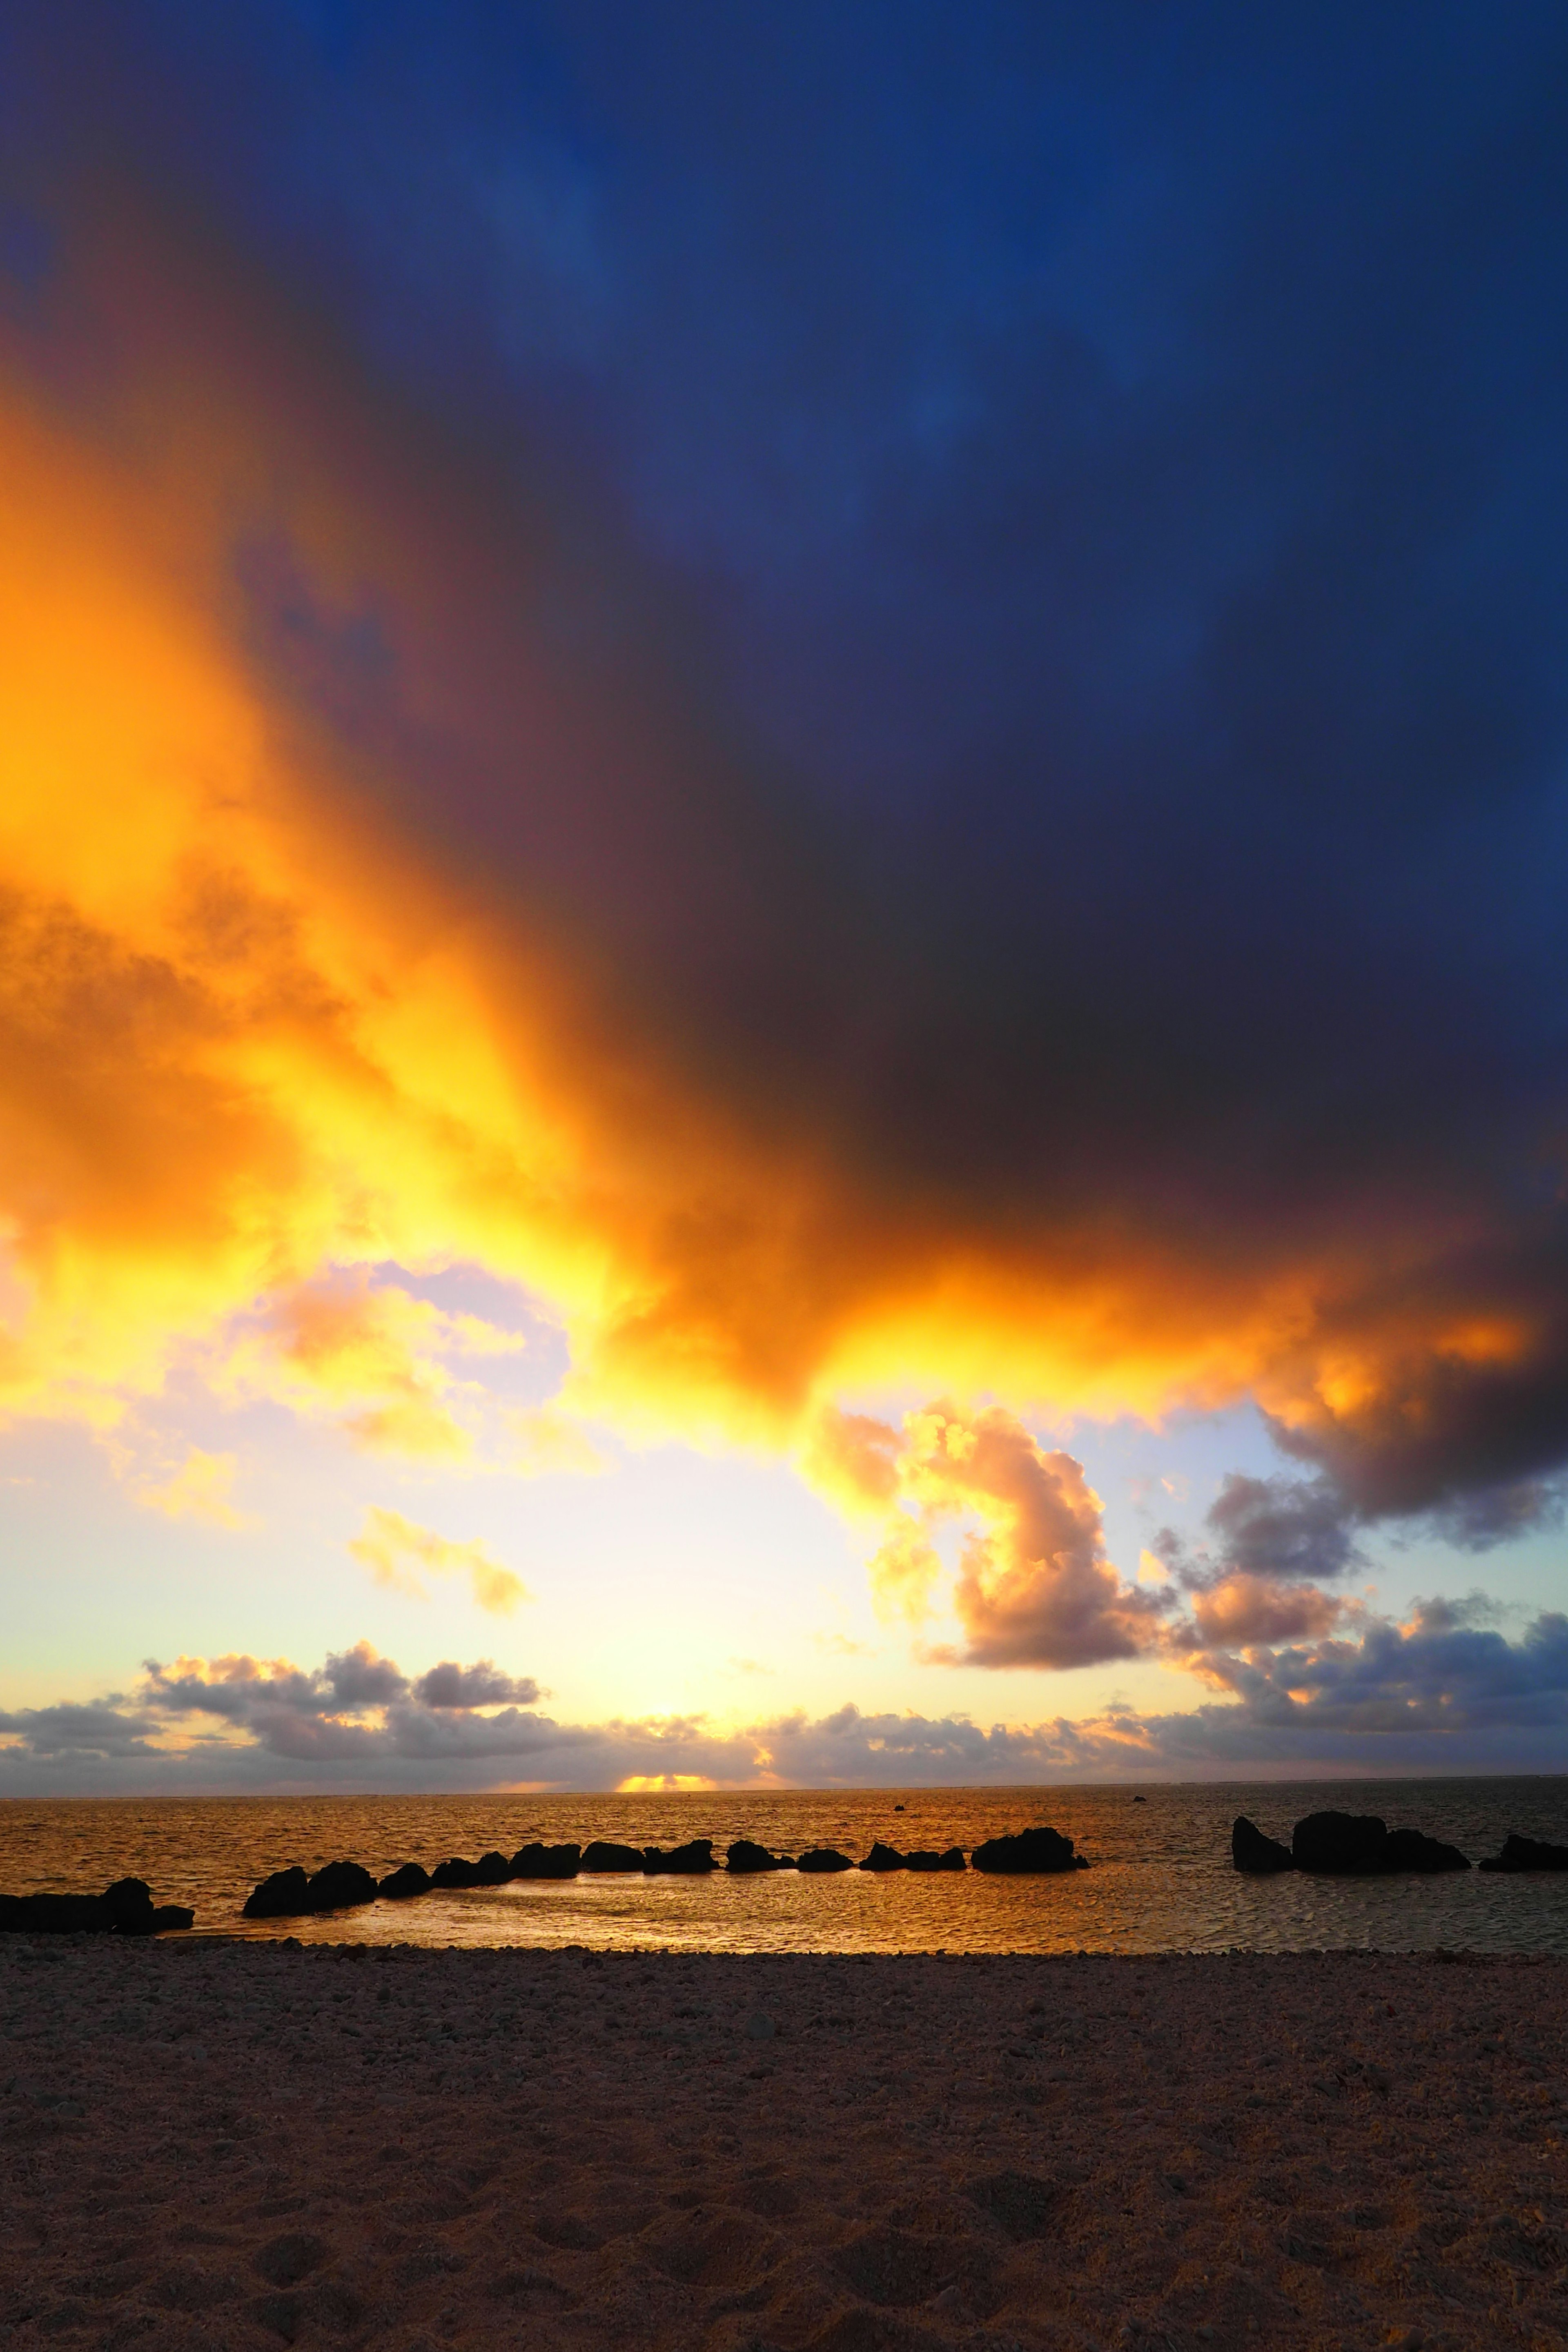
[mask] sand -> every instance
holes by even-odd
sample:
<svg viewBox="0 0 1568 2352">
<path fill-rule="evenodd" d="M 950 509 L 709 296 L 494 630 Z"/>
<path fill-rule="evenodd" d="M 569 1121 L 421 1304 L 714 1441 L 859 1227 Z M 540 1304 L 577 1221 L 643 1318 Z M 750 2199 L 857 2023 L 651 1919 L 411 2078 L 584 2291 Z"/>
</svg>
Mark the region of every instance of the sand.
<svg viewBox="0 0 1568 2352">
<path fill-rule="evenodd" d="M 7 1937 L 0 1946 L 0 2343 L 100 2347 L 712 2347 L 712 2352 L 919 2352 L 919 2347 L 1535 2346 L 1568 2342 L 1568 2097 L 1563 2032 L 1568 1963 L 1439 1957 L 753 1958 Z"/>
</svg>

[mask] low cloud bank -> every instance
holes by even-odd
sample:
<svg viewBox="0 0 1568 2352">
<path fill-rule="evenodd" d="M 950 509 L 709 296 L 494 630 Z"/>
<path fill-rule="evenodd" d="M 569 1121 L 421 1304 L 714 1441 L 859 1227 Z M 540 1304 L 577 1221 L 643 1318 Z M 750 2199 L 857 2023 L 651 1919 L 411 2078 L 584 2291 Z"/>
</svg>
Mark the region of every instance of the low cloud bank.
<svg viewBox="0 0 1568 2352">
<path fill-rule="evenodd" d="M 150 1664 L 132 1692 L 0 1714 L 0 1795 L 240 1793 L 268 1790 L 460 1790 L 520 1785 L 588 1790 L 679 1781 L 814 1786 L 1002 1785 L 1143 1775 L 1201 1779 L 1340 1771 L 1562 1769 L 1568 1765 L 1568 1614 L 1543 1612 L 1513 1642 L 1484 1621 L 1496 1607 L 1475 1594 L 1464 1602 L 1423 1601 L 1405 1623 L 1365 1619 L 1356 1635 L 1205 1651 L 1192 1663 L 1215 1695 L 1190 1711 L 1144 1715 L 1121 1707 L 1089 1718 L 982 1726 L 961 1715 L 866 1714 L 852 1704 L 814 1719 L 799 1709 L 728 1731 L 698 1716 L 563 1724 L 539 1710 L 540 1685 L 491 1664 L 442 1662 L 414 1679 L 363 1642 L 310 1671 L 242 1656 Z"/>
</svg>

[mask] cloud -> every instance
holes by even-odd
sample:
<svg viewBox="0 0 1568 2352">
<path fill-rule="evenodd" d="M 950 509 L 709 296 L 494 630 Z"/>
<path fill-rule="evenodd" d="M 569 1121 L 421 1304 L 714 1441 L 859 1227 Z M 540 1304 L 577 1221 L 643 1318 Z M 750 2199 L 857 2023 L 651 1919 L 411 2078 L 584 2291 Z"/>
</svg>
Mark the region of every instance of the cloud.
<svg viewBox="0 0 1568 2352">
<path fill-rule="evenodd" d="M 565 1789 L 703 1786 L 1003 1786 L 1162 1772 L 1172 1778 L 1476 1769 L 1560 1771 L 1568 1767 L 1568 1616 L 1545 1612 L 1511 1642 L 1484 1621 L 1496 1606 L 1475 1594 L 1462 1603 L 1423 1602 L 1405 1624 L 1367 1618 L 1355 1639 L 1319 1637 L 1202 1655 L 1199 1669 L 1218 1696 L 1185 1711 L 1142 1714 L 1123 1704 L 1087 1717 L 1005 1724 L 843 1706 L 819 1717 L 785 1710 L 735 1730 L 716 1730 L 701 1715 L 563 1724 L 537 1711 L 538 1686 L 481 1660 L 468 1668 L 445 1663 L 413 1679 L 363 1642 L 310 1671 L 243 1655 L 152 1664 L 132 1694 L 0 1714 L 0 1789 L 20 1795 L 281 1788 L 479 1789 L 518 1781 Z"/>
<path fill-rule="evenodd" d="M 1100 1503 L 1072 1455 L 1045 1450 L 1017 1418 L 998 1406 L 970 1412 L 946 1400 L 905 1416 L 901 1432 L 861 1421 L 847 1448 L 840 1416 L 828 1424 L 829 1478 L 845 1468 L 860 1482 L 863 1503 L 895 1501 L 868 1572 L 879 1614 L 920 1624 L 932 1612 L 944 1570 L 931 1532 L 950 1520 L 977 1522 L 964 1534 L 950 1601 L 965 1635 L 964 1647 L 926 1643 L 919 1654 L 930 1662 L 999 1667 L 1069 1667 L 1137 1654 L 1160 1641 L 1169 1598 L 1124 1582 L 1105 1556 Z M 862 1465 L 876 1465 L 868 1484 Z"/>
<path fill-rule="evenodd" d="M 138 1504 L 174 1518 L 194 1517 L 219 1527 L 238 1529 L 257 1523 L 237 1510 L 229 1497 L 238 1465 L 235 1454 L 214 1455 L 193 1446 L 179 1468 L 163 1484 L 141 1484 L 133 1489 Z"/>
<path fill-rule="evenodd" d="M 486 1659 L 466 1668 L 452 1662 L 444 1662 L 424 1673 L 411 1686 L 413 1696 L 423 1706 L 444 1709 L 477 1708 L 509 1704 L 532 1706 L 541 1696 L 540 1686 L 531 1677 L 511 1677 Z"/>
<path fill-rule="evenodd" d="M 1211 1647 L 1248 1646 L 1329 1633 L 1342 1614 L 1343 1601 L 1313 1587 L 1241 1572 L 1226 1576 L 1200 1591 L 1193 1601 L 1193 1616 L 1204 1643 Z"/>
<path fill-rule="evenodd" d="M 885 1441 L 819 1410 L 884 1393 L 996 1395 L 1016 1408 L 1152 1413 L 1251 1397 L 1362 1517 L 1445 1513 L 1463 1542 L 1526 1528 L 1568 1455 L 1568 1233 L 1561 1180 L 1559 815 L 1564 500 L 1548 398 L 1568 226 L 1554 184 L 1560 61 L 1547 14 L 1457 26 L 1408 72 L 1419 16 L 1380 13 L 1346 81 L 1334 21 L 1214 22 L 1127 75 L 1117 32 L 977 14 L 960 47 L 855 26 L 763 73 L 750 14 L 597 48 L 563 16 L 528 131 L 491 110 L 513 79 L 506 16 L 471 11 L 345 61 L 292 17 L 179 7 L 76 41 L 64 11 L 24 10 L 8 53 L 8 189 L 50 264 L 0 303 L 0 1203 L 19 1309 L 0 1345 L 0 1404 L 109 1428 L 195 1359 L 379 1449 L 471 1461 L 480 1412 L 429 1328 L 353 1293 L 365 1265 L 480 1263 L 552 1302 L 571 1338 L 571 1415 L 788 1449 L 816 1430 L 823 1482 L 880 1510 L 892 1499 Z M 1131 1654 L 1151 1622 L 1098 1565 L 1065 1476 L 1036 1465 L 972 1543 L 957 1588 L 971 1656 L 1043 1663 Z M 1081 128 L 1066 196 L 1037 123 L 1059 107 Z M 858 67 L 893 79 L 875 123 L 849 102 Z"/>
<path fill-rule="evenodd" d="M 418 1598 L 429 1597 L 425 1577 L 467 1576 L 476 1606 L 503 1615 L 531 1597 L 522 1580 L 493 1559 L 482 1540 L 457 1543 L 384 1507 L 369 1507 L 361 1533 L 347 1543 L 350 1553 L 368 1568 L 378 1585 Z"/>
</svg>

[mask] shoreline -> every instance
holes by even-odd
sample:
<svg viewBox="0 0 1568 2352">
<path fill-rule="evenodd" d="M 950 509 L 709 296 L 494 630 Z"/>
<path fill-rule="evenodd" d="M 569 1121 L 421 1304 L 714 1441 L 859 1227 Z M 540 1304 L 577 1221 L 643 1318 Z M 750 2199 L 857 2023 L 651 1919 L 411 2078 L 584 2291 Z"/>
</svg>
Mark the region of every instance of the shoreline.
<svg viewBox="0 0 1568 2352">
<path fill-rule="evenodd" d="M 1367 2347 L 1419 2334 L 1427 2348 L 1568 2343 L 1568 2128 L 1563 2020 L 1568 1963 L 1548 1956 L 1394 1954 L 746 1955 L 253 1940 L 197 1933 L 178 1938 L 0 1939 L 0 2153 L 11 2187 L 0 2227 L 0 2328 L 14 2345 L 262 2352 L 296 2339 L 426 2352 L 468 2345 L 728 2352 L 1110 2351 L 1111 2345 Z"/>
</svg>

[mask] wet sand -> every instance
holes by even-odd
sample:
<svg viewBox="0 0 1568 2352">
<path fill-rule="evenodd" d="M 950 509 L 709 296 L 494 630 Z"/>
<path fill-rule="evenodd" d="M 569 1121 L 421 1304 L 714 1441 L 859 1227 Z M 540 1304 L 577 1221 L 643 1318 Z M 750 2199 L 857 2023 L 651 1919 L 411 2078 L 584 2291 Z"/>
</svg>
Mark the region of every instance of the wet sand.
<svg viewBox="0 0 1568 2352">
<path fill-rule="evenodd" d="M 1293 1955 L 1142 1958 L 737 1957 L 9 1938 L 0 1942 L 0 2343 L 267 2352 L 285 2342 L 438 2352 L 441 2347 L 660 2347 L 660 2352 L 934 2352 L 935 2347 L 1534 2346 L 1568 2344 L 1567 1965 L 1557 1960 Z"/>
</svg>

